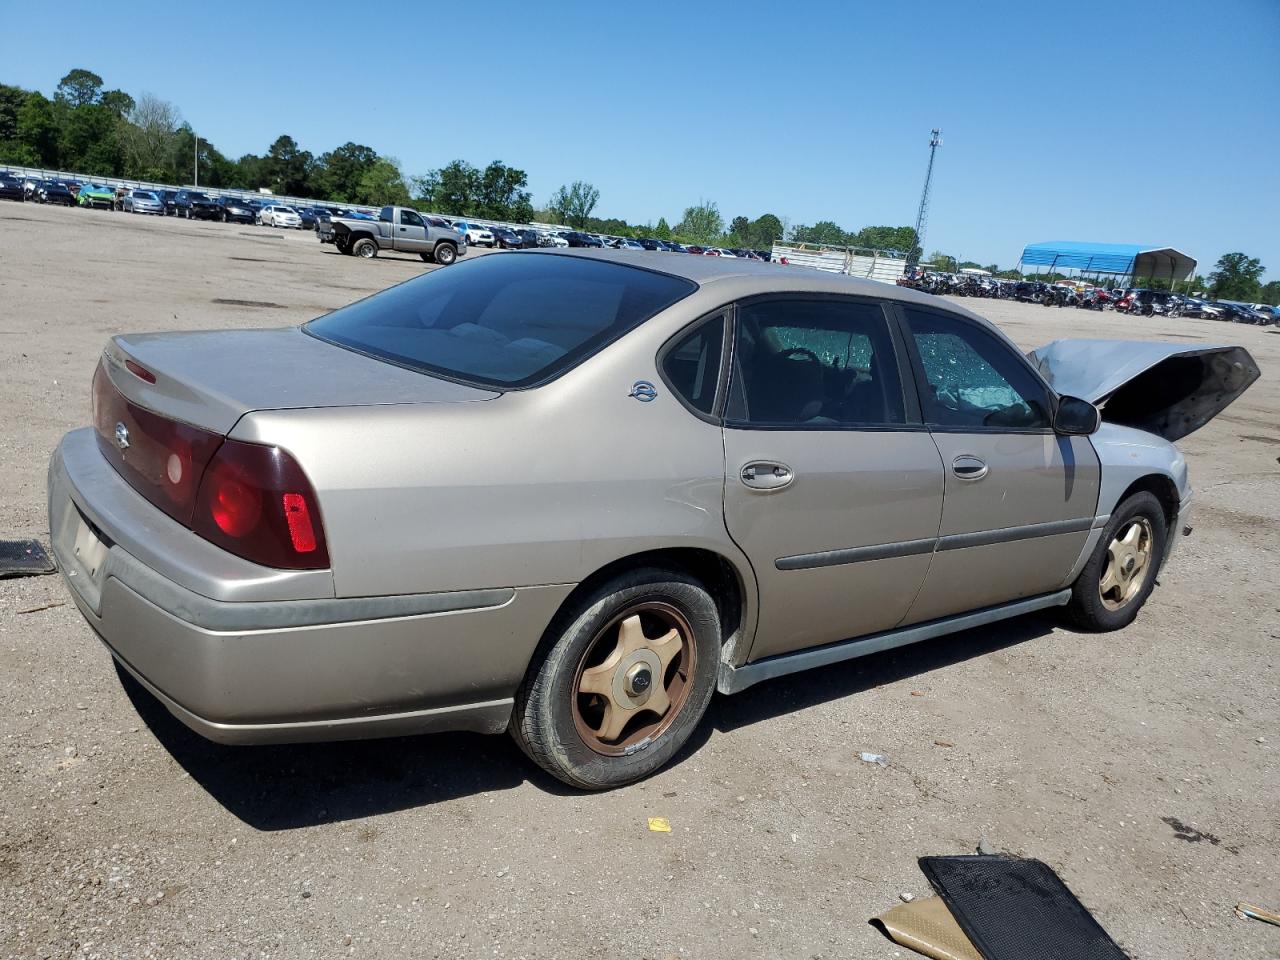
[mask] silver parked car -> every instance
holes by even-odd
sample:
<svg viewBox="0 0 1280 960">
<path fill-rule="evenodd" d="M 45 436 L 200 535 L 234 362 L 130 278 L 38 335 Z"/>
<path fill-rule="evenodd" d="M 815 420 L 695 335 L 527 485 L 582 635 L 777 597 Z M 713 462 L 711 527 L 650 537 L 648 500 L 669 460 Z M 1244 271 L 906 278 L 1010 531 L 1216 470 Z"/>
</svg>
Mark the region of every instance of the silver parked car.
<svg viewBox="0 0 1280 960">
<path fill-rule="evenodd" d="M 93 378 L 93 426 L 68 433 L 50 461 L 51 542 L 76 604 L 117 661 L 184 722 L 210 739 L 232 743 L 350 738 L 450 729 L 511 732 L 530 757 L 569 784 L 598 789 L 637 780 L 665 764 L 690 736 L 716 690 L 734 694 L 764 679 L 1059 605 L 1085 630 L 1120 629 L 1137 615 L 1180 531 L 1188 530 L 1191 489 L 1175 440 L 1205 423 L 1258 377 L 1244 349 L 1063 340 L 1026 358 L 990 323 L 954 304 L 904 288 L 741 260 L 648 258 L 608 251 L 527 251 L 489 256 L 404 283 L 298 327 L 113 337 Z"/>
<path fill-rule="evenodd" d="M 165 212 L 163 200 L 153 191 L 137 189 L 132 189 L 122 199 L 122 209 L 126 212 L 142 214 L 151 214 L 163 216 Z"/>
</svg>

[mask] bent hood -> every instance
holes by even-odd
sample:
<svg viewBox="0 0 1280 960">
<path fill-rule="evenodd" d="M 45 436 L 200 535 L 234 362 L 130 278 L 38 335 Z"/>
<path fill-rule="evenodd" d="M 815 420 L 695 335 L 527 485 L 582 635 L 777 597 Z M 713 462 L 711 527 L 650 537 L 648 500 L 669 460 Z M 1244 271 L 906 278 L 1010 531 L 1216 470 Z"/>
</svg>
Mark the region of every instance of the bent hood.
<svg viewBox="0 0 1280 960">
<path fill-rule="evenodd" d="M 1249 351 L 1239 346 L 1188 346 L 1161 342 L 1103 340 L 1057 340 L 1027 355 L 1056 392 L 1089 400 L 1101 408 L 1104 421 L 1134 427 L 1175 442 L 1203 426 L 1240 396 L 1261 374 Z"/>
</svg>

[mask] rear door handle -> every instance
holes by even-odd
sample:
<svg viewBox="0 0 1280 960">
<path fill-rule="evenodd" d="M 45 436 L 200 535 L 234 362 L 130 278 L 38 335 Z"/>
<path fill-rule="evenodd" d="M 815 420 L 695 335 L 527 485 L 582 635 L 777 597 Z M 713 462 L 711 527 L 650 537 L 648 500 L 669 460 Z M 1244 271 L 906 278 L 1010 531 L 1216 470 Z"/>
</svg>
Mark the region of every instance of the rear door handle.
<svg viewBox="0 0 1280 960">
<path fill-rule="evenodd" d="M 989 469 L 987 463 L 975 456 L 957 456 L 953 461 L 952 468 L 956 477 L 963 480 L 974 481 L 984 478 L 988 473 Z"/>
<path fill-rule="evenodd" d="M 786 464 L 774 461 L 753 461 L 743 466 L 740 473 L 740 478 L 743 484 L 754 489 L 769 490 L 780 489 L 790 484 L 794 479 L 794 474 Z"/>
</svg>

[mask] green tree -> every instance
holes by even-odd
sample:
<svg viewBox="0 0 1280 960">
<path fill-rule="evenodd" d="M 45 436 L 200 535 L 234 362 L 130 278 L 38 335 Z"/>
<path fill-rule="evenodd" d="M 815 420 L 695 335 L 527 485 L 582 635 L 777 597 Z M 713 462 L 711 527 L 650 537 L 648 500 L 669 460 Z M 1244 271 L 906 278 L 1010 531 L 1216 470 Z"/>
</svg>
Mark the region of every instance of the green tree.
<svg viewBox="0 0 1280 960">
<path fill-rule="evenodd" d="M 132 111 L 136 105 L 134 99 L 128 94 L 120 90 L 110 90 L 102 93 L 98 102 L 118 119 L 122 119 Z"/>
<path fill-rule="evenodd" d="M 150 94 L 145 93 L 140 96 L 121 129 L 128 174 L 142 179 L 169 180 L 174 177 L 175 139 L 181 122 L 177 107 Z"/>
<path fill-rule="evenodd" d="M 80 68 L 75 68 L 62 78 L 55 91 L 55 99 L 60 102 L 66 102 L 73 108 L 95 103 L 99 97 L 104 80 L 96 73 Z"/>
<path fill-rule="evenodd" d="M 481 188 L 481 174 L 475 167 L 462 160 L 455 160 L 445 166 L 413 180 L 420 204 L 437 212 L 453 216 L 467 216 L 475 214 Z"/>
<path fill-rule="evenodd" d="M 354 202 L 377 206 L 392 205 L 410 205 L 410 198 L 408 188 L 397 161 L 390 157 L 379 157 L 363 171 L 354 198 Z"/>
<path fill-rule="evenodd" d="M 925 261 L 940 270 L 946 272 L 954 272 L 957 268 L 957 262 L 956 258 L 939 250 L 936 250 L 928 256 Z"/>
<path fill-rule="evenodd" d="M 781 220 L 774 214 L 766 213 L 751 223 L 749 231 L 749 246 L 754 249 L 770 250 L 775 242 L 781 239 L 784 233 L 784 228 Z"/>
<path fill-rule="evenodd" d="M 685 209 L 681 222 L 673 232 L 698 244 L 710 244 L 718 240 L 723 232 L 724 226 L 723 219 L 715 203 L 704 200 Z"/>
<path fill-rule="evenodd" d="M 533 211 L 530 193 L 527 189 L 527 174 L 523 171 L 506 165 L 500 161 L 492 161 L 480 175 L 477 182 L 478 190 L 474 214 L 491 219 L 526 222 L 532 218 Z"/>
<path fill-rule="evenodd" d="M 108 108 L 96 103 L 91 103 L 67 111 L 60 126 L 58 151 L 59 165 L 85 173 L 103 176 L 115 176 L 124 173 L 124 149 L 119 137 L 120 121 Z"/>
<path fill-rule="evenodd" d="M 916 245 L 916 238 L 914 228 L 907 226 L 900 227 L 880 226 L 870 226 L 863 228 L 849 238 L 850 245 L 869 249 L 899 252 L 905 254 L 910 254 Z"/>
<path fill-rule="evenodd" d="M 1262 286 L 1258 298 L 1259 302 L 1265 303 L 1273 306 L 1280 305 L 1280 281 L 1273 280 Z"/>
<path fill-rule="evenodd" d="M 660 217 L 658 223 L 654 229 L 653 236 L 658 239 L 667 240 L 671 240 L 671 229 L 664 217 Z"/>
<path fill-rule="evenodd" d="M 249 189 L 255 189 L 267 185 L 269 181 L 265 158 L 255 154 L 245 154 L 234 162 L 233 183 Z"/>
<path fill-rule="evenodd" d="M 263 171 L 273 192 L 286 195 L 305 196 L 312 192 L 311 176 L 314 161 L 310 152 L 302 150 L 291 136 L 282 135 L 273 142 L 263 162 Z"/>
<path fill-rule="evenodd" d="M 818 222 L 811 226 L 800 225 L 794 229 L 792 239 L 797 242 L 816 244 L 837 245 L 844 245 L 847 241 L 847 234 L 835 222 L 823 220 Z"/>
<path fill-rule="evenodd" d="M 599 200 L 600 192 L 593 184 L 575 180 L 572 184 L 560 186 L 553 195 L 549 204 L 549 209 L 557 214 L 558 218 L 579 230 L 584 229 L 587 225 L 587 221 Z"/>
<path fill-rule="evenodd" d="M 1221 299 L 1245 301 L 1257 301 L 1260 290 L 1260 281 L 1264 268 L 1258 258 L 1252 258 L 1241 252 L 1226 253 L 1218 260 L 1214 272 L 1207 277 L 1210 284 L 1209 294 L 1215 299 Z"/>
<path fill-rule="evenodd" d="M 361 194 L 364 176 L 379 159 L 377 154 L 372 148 L 352 142 L 348 142 L 319 157 L 318 166 L 313 183 L 316 191 L 331 200 L 339 202 L 360 202 L 356 196 Z"/>
<path fill-rule="evenodd" d="M 735 216 L 729 224 L 728 239 L 729 245 L 735 247 L 745 247 L 751 245 L 750 232 L 751 222 L 746 216 Z"/>
<path fill-rule="evenodd" d="M 27 91 L 15 86 L 0 83 L 0 145 L 16 140 L 18 135 L 18 114 L 28 95 Z"/>
<path fill-rule="evenodd" d="M 27 148 L 27 154 L 34 163 L 43 166 L 56 166 L 58 161 L 57 151 L 59 132 L 52 103 L 40 93 L 33 91 L 27 95 L 17 113 L 17 141 Z"/>
</svg>

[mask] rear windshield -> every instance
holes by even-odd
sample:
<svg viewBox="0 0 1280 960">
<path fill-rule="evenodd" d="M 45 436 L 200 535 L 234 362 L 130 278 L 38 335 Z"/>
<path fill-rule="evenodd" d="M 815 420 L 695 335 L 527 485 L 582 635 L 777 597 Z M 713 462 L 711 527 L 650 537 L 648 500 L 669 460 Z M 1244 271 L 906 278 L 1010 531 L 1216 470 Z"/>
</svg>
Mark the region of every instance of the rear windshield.
<svg viewBox="0 0 1280 960">
<path fill-rule="evenodd" d="M 696 289 L 689 280 L 628 266 L 564 256 L 516 253 L 492 255 L 418 277 L 305 324 L 304 330 L 320 338 L 410 368 L 468 382 L 503 388 L 531 386 L 552 379 Z"/>
</svg>

